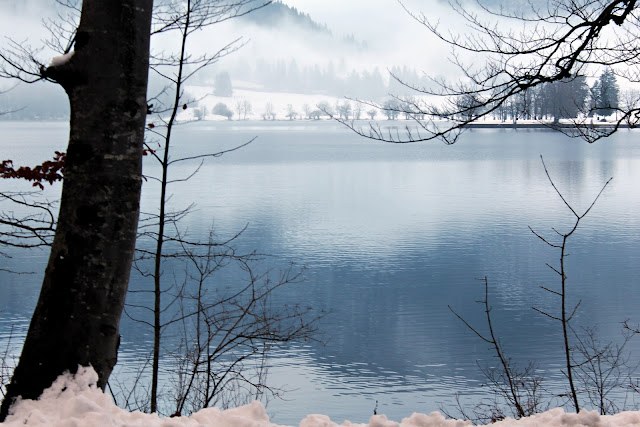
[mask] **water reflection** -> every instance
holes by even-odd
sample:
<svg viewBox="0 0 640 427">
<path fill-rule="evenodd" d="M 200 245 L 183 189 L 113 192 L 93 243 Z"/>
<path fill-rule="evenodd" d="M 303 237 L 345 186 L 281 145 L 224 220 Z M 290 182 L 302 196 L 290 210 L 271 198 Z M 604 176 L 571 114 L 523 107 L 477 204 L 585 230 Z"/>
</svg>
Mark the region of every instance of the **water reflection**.
<svg viewBox="0 0 640 427">
<path fill-rule="evenodd" d="M 171 204 L 178 208 L 197 200 L 197 210 L 182 223 L 191 235 L 205 235 L 213 224 L 221 240 L 250 225 L 236 244 L 247 250 L 256 249 L 276 256 L 265 261 L 265 267 L 279 269 L 293 261 L 307 267 L 305 283 L 275 297 L 273 304 L 302 302 L 329 314 L 321 321 L 327 344 L 311 343 L 274 354 L 271 377 L 275 384 L 291 389 L 284 402 L 273 401 L 268 408 L 278 423 L 296 423 L 308 412 L 328 413 L 335 420 L 367 421 L 378 399 L 381 411 L 398 420 L 416 410 L 426 413 L 452 401 L 455 391 L 474 396 L 484 392 L 475 360 L 493 362 L 490 353 L 446 308 L 451 305 L 472 323 L 482 325 L 484 312 L 475 302 L 481 295 L 483 285 L 474 278 L 489 276 L 494 317 L 506 349 L 515 360 L 537 359 L 545 376 L 555 383 L 561 379 L 560 338 L 554 324 L 532 311 L 532 305 L 554 311 L 558 300 L 538 287 L 555 285 L 557 278 L 544 263 L 555 263 L 559 255 L 530 234 L 527 225 L 552 238 L 552 227 L 565 228 L 573 219 L 547 182 L 538 156 L 543 155 L 556 183 L 576 208 L 585 209 L 610 175 L 615 179 L 572 242 L 569 275 L 572 301 L 584 300 L 576 321 L 580 324 L 597 323 L 603 336 L 615 338 L 621 320 L 636 316 L 639 219 L 640 148 L 633 142 L 639 133 L 625 130 L 609 140 L 590 145 L 547 131 L 481 130 L 470 132 L 453 148 L 435 143 L 400 145 L 379 144 L 358 138 L 333 124 L 317 124 L 311 131 L 297 124 L 248 128 L 226 123 L 202 124 L 183 130 L 177 140 L 175 157 L 230 147 L 259 134 L 256 144 L 205 164 L 193 180 L 173 186 Z M 40 272 L 32 277 L 2 275 L 0 318 L 5 322 L 28 318 L 41 280 Z M 124 319 L 121 361 L 149 352 L 150 332 Z M 150 180 L 143 190 L 143 210 L 153 211 L 156 189 Z M 189 175 L 191 168 L 173 170 L 174 178 Z M 43 260 L 17 258 L 15 262 L 35 265 Z M 158 172 L 153 163 L 147 162 L 145 175 Z M 146 286 L 138 277 L 133 276 L 131 287 Z M 233 281 L 232 272 L 217 282 Z"/>
</svg>

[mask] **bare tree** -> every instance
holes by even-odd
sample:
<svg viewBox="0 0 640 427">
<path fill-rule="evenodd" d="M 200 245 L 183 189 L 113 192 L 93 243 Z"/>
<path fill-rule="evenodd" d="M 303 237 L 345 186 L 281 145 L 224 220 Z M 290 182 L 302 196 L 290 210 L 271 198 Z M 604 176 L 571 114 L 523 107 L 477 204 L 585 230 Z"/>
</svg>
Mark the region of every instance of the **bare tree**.
<svg viewBox="0 0 640 427">
<path fill-rule="evenodd" d="M 543 241 L 547 245 L 560 251 L 559 264 L 557 267 L 547 264 L 560 278 L 560 288 L 556 290 L 543 286 L 542 289 L 560 298 L 560 314 L 556 315 L 544 310 L 534 307 L 534 310 L 560 323 L 562 328 L 565 362 L 565 369 L 564 373 L 567 378 L 570 391 L 570 395 L 575 411 L 579 413 L 580 407 L 577 389 L 574 378 L 574 372 L 576 368 L 573 355 L 573 347 L 570 342 L 571 328 L 571 321 L 575 315 L 581 303 L 581 300 L 573 307 L 568 306 L 569 291 L 567 285 L 566 265 L 567 249 L 567 244 L 569 239 L 576 231 L 581 221 L 591 210 L 604 190 L 612 180 L 612 177 L 606 182 L 589 207 L 581 214 L 580 214 L 568 203 L 551 178 L 543 160 L 542 160 L 546 175 L 551 185 L 564 204 L 571 212 L 575 218 L 574 224 L 567 232 L 563 233 L 554 229 L 555 233 L 561 238 L 561 242 L 553 242 L 530 228 L 531 232 Z"/>
<path fill-rule="evenodd" d="M 336 104 L 336 111 L 341 119 L 345 120 L 349 120 L 351 117 L 352 111 L 352 107 L 350 102 L 348 101 L 344 101 L 341 105 L 338 101 Z"/>
<path fill-rule="evenodd" d="M 414 126 L 407 126 L 404 133 L 390 133 L 380 125 L 371 124 L 366 128 L 355 128 L 358 133 L 373 139 L 394 142 L 413 142 L 439 138 L 450 144 L 455 142 L 462 131 L 478 119 L 492 115 L 511 102 L 515 97 L 554 82 L 571 81 L 584 75 L 593 75 L 602 67 L 610 67 L 618 77 L 633 83 L 640 81 L 636 57 L 640 37 L 639 6 L 635 0 L 578 0 L 546 3 L 538 8 L 530 1 L 530 10 L 509 12 L 509 8 L 494 10 L 477 1 L 475 6 L 458 2 L 452 2 L 453 11 L 465 22 L 468 33 L 458 34 L 442 28 L 424 14 L 405 10 L 457 53 L 451 58 L 460 71 L 460 78 L 455 81 L 433 78 L 433 84 L 424 87 L 403 80 L 397 75 L 391 76 L 417 95 L 426 95 L 435 101 L 422 105 L 415 105 L 397 96 L 398 108 L 389 109 L 374 102 L 364 102 L 378 109 L 397 112 L 414 111 L 425 115 L 426 121 L 414 120 Z M 589 107 L 579 115 L 567 121 L 549 125 L 572 136 L 579 136 L 591 142 L 611 134 L 625 124 L 636 127 L 640 116 L 639 105 L 615 106 L 616 120 L 607 126 L 591 126 Z M 353 128 L 347 121 L 342 119 L 345 124 Z"/>
<path fill-rule="evenodd" d="M 223 248 L 228 242 L 220 244 L 204 243 L 174 237 L 165 232 L 166 225 L 170 224 L 176 226 L 180 218 L 188 212 L 190 208 L 177 212 L 166 211 L 167 185 L 171 183 L 167 178 L 169 166 L 178 162 L 201 161 L 205 158 L 219 156 L 224 153 L 219 152 L 178 159 L 170 159 L 169 150 L 172 130 L 178 123 L 178 113 L 188 108 L 188 100 L 183 100 L 183 88 L 186 81 L 198 71 L 214 63 L 220 58 L 238 48 L 239 40 L 234 41 L 216 53 L 195 58 L 187 52 L 187 39 L 190 34 L 207 26 L 247 13 L 270 3 L 251 0 L 230 2 L 193 0 L 185 2 L 162 2 L 155 10 L 155 18 L 152 34 L 176 32 L 181 36 L 179 54 L 154 55 L 150 64 L 153 71 L 167 79 L 169 83 L 162 93 L 151 99 L 145 109 L 152 117 L 148 127 L 151 133 L 160 138 L 161 151 L 151 148 L 151 142 L 147 143 L 146 152 L 158 160 L 162 167 L 162 177 L 156 178 L 148 176 L 147 179 L 158 179 L 161 189 L 160 213 L 149 216 L 157 220 L 158 232 L 153 234 L 157 243 L 156 251 L 148 254 L 156 262 L 151 275 L 155 283 L 154 333 L 156 337 L 152 365 L 153 376 L 147 409 L 157 411 L 159 357 L 160 351 L 160 331 L 180 319 L 184 322 L 196 313 L 207 320 L 212 318 L 212 307 L 202 306 L 203 301 L 189 314 L 160 321 L 160 316 L 164 309 L 161 304 L 160 271 L 159 266 L 164 259 L 177 256 L 175 252 L 167 253 L 163 251 L 163 243 L 171 240 L 191 249 L 181 254 L 187 259 L 198 260 L 204 255 L 194 252 L 194 248 Z M 275 285 L 264 285 L 264 291 L 253 299 L 231 299 L 224 301 L 237 307 L 248 304 L 242 313 L 255 319 L 261 319 L 263 327 L 272 323 L 270 337 L 254 335 L 248 338 L 252 341 L 274 342 L 305 338 L 312 330 L 311 323 L 301 317 L 304 313 L 296 311 L 283 316 L 277 313 L 268 315 L 251 308 L 252 305 L 263 304 L 275 289 L 293 281 L 288 279 Z M 241 256 L 224 252 L 215 256 L 241 259 L 245 263 L 254 259 L 254 255 Z M 228 375 L 228 385 L 247 375 L 242 369 L 233 369 L 235 376 Z M 65 30 L 61 26 L 56 28 L 60 35 L 65 35 L 70 40 L 75 38 L 75 30 Z M 228 386 L 218 385 L 209 399 L 218 398 L 218 393 L 227 390 Z M 228 348 L 224 346 L 215 357 L 229 359 Z M 294 330 L 286 329 L 286 322 L 293 319 L 300 321 Z M 140 403 L 135 387 L 126 398 L 127 403 L 134 396 L 133 400 Z M 262 375 L 254 385 L 259 389 L 266 387 Z M 58 62 L 66 61 L 73 55 L 68 44 L 67 53 Z M 179 300 L 181 305 L 186 297 L 182 294 L 172 296 L 173 301 Z M 23 218 L 17 224 L 26 229 L 29 218 Z M 163 102 L 168 92 L 176 95 L 168 102 Z M 272 332 L 277 328 L 284 331 L 280 338 Z M 147 233 L 147 221 L 143 221 L 142 234 Z M 14 172 L 7 167 L 2 170 L 3 174 Z M 18 75 L 30 71 L 25 68 L 18 70 Z M 244 102 L 245 111 L 250 111 L 250 104 Z M 260 284 L 257 280 L 251 282 L 254 289 Z M 75 21 L 69 17 L 68 25 L 73 26 Z M 199 310 L 208 310 L 205 316 Z M 227 315 L 231 309 L 225 309 Z M 213 307 L 220 305 L 220 300 Z M 27 230 L 33 232 L 41 230 Z"/>
<path fill-rule="evenodd" d="M 248 100 L 243 100 L 243 110 L 244 114 L 243 117 L 246 121 L 248 115 L 252 114 L 252 105 L 250 101 Z"/>
<path fill-rule="evenodd" d="M 591 210 L 611 180 L 607 181 L 587 209 L 581 214 L 574 210 L 554 183 L 543 161 L 543 166 L 550 184 L 576 219 L 567 233 L 553 230 L 561 242 L 552 242 L 531 229 L 533 234 L 560 252 L 558 267 L 547 264 L 560 278 L 560 285 L 558 289 L 546 286 L 540 287 L 560 299 L 559 315 L 533 306 L 534 310 L 558 322 L 561 326 L 564 357 L 565 361 L 563 373 L 567 381 L 569 391 L 558 396 L 562 398 L 568 398 L 577 413 L 585 401 L 598 409 L 601 414 L 612 414 L 621 409 L 614 399 L 635 390 L 633 379 L 636 366 L 629 366 L 630 355 L 626 348 L 633 335 L 640 332 L 625 322 L 619 343 L 612 341 L 602 342 L 593 327 L 574 329 L 572 321 L 582 301 L 570 307 L 568 301 L 570 296 L 566 271 L 568 240 L 576 232 L 581 221 Z M 554 401 L 551 392 L 542 388 L 542 378 L 536 375 L 536 365 L 532 362 L 524 369 L 519 369 L 506 355 L 495 333 L 491 315 L 492 308 L 489 304 L 489 281 L 484 277 L 484 298 L 478 302 L 483 305 L 486 316 L 487 332 L 481 332 L 476 326 L 472 325 L 450 307 L 451 311 L 476 335 L 489 344 L 499 363 L 497 367 L 479 366 L 495 396 L 493 400 L 485 399 L 471 409 L 466 408 L 457 396 L 457 410 L 464 418 L 485 422 L 494 422 L 507 416 L 509 410 L 515 418 L 533 415 Z"/>
<path fill-rule="evenodd" d="M 248 115 L 252 113 L 252 106 L 251 102 L 245 99 L 238 99 L 235 105 L 235 109 L 238 114 L 238 119 L 241 120 L 246 120 Z"/>
<path fill-rule="evenodd" d="M 612 341 L 604 343 L 599 339 L 596 328 L 585 328 L 581 331 L 573 331 L 575 342 L 573 356 L 580 392 L 586 399 L 591 406 L 597 408 L 601 415 L 618 413 L 623 408 L 613 399 L 634 390 L 630 386 L 633 382 L 633 378 L 636 367 L 628 364 L 630 357 L 627 346 L 634 333 L 624 328 L 621 333 L 621 343 L 616 343 Z"/>
<path fill-rule="evenodd" d="M 194 116 L 196 120 L 202 120 L 206 118 L 208 111 L 206 106 L 204 105 L 203 105 L 200 107 L 195 109 L 194 112 Z"/>
<path fill-rule="evenodd" d="M 13 326 L 11 326 L 6 341 L 6 346 L 0 353 L 0 397 L 4 399 L 6 395 L 6 388 L 10 381 L 14 368 L 15 370 L 16 361 L 12 355 L 13 345 Z"/>
<path fill-rule="evenodd" d="M 170 166 L 180 162 L 203 161 L 207 158 L 219 157 L 222 153 L 206 153 L 185 158 L 170 159 L 171 140 L 174 129 L 179 123 L 178 113 L 187 108 L 189 100 L 184 99 L 184 85 L 199 71 L 214 64 L 221 58 L 237 50 L 242 44 L 240 38 L 232 41 L 214 53 L 205 53 L 199 56 L 194 56 L 189 53 L 189 44 L 192 34 L 212 25 L 249 13 L 257 8 L 267 6 L 270 2 L 247 0 L 187 0 L 186 2 L 169 0 L 156 4 L 151 35 L 164 34 L 177 35 L 178 47 L 176 52 L 153 54 L 150 63 L 151 70 L 165 80 L 167 84 L 160 94 L 151 99 L 157 105 L 151 112 L 154 118 L 149 130 L 157 139 L 160 150 L 151 150 L 152 143 L 147 145 L 152 155 L 161 165 L 161 177 L 151 177 L 160 185 L 159 212 L 150 214 L 157 231 L 149 232 L 156 243 L 155 251 L 147 254 L 153 261 L 154 266 L 151 272 L 142 271 L 153 279 L 154 304 L 152 309 L 154 338 L 150 406 L 151 412 L 156 412 L 158 407 L 158 391 L 161 347 L 161 332 L 166 323 L 162 321 L 161 316 L 164 310 L 162 302 L 163 290 L 161 281 L 163 260 L 167 255 L 164 247 L 166 242 L 176 239 L 166 231 L 167 224 L 175 225 L 189 211 L 189 207 L 177 212 L 167 211 L 168 186 L 171 182 L 168 176 Z M 246 106 L 238 100 L 239 116 Z M 162 102 L 166 94 L 168 101 Z"/>
<path fill-rule="evenodd" d="M 135 243 L 141 181 L 141 166 L 149 51 L 149 40 L 152 6 L 151 0 L 124 0 L 120 2 L 85 0 L 82 5 L 80 24 L 73 40 L 73 49 L 56 58 L 47 66 L 36 60 L 33 49 L 11 41 L 0 53 L 0 75 L 31 82 L 46 78 L 60 84 L 68 94 L 71 107 L 70 134 L 58 223 L 39 300 L 35 309 L 20 359 L 2 403 L 0 421 L 4 420 L 16 396 L 35 399 L 64 371 L 75 372 L 79 365 L 92 365 L 99 375 L 98 385 L 104 388 L 117 359 L 120 317 L 124 304 Z"/>
<path fill-rule="evenodd" d="M 274 106 L 273 105 L 270 101 L 266 103 L 265 108 L 263 115 L 263 119 L 266 120 L 274 120 L 276 115 L 275 112 Z"/>
<path fill-rule="evenodd" d="M 54 236 L 56 219 L 55 211 L 57 204 L 46 199 L 37 191 L 30 192 L 12 192 L 0 193 L 0 207 L 6 203 L 10 206 L 0 212 L 0 246 L 27 248 L 46 247 L 50 246 Z M 14 207 L 22 207 L 28 213 L 16 215 Z"/>
<path fill-rule="evenodd" d="M 298 117 L 298 113 L 297 112 L 292 104 L 288 104 L 287 107 L 287 112 L 286 117 L 290 119 L 288 120 L 294 120 Z"/>
<path fill-rule="evenodd" d="M 628 89 L 621 92 L 621 108 L 624 110 L 629 111 L 640 108 L 640 91 L 633 89 Z M 627 121 L 627 124 L 631 124 L 633 122 Z"/>
<path fill-rule="evenodd" d="M 215 405 L 223 408 L 245 404 L 250 400 L 279 395 L 280 391 L 269 386 L 266 379 L 268 367 L 267 362 L 270 352 L 290 341 L 314 340 L 316 333 L 314 324 L 317 317 L 311 316 L 311 307 L 289 306 L 274 308 L 271 303 L 271 297 L 283 287 L 298 283 L 302 272 L 292 267 L 282 272 L 274 282 L 267 273 L 256 273 L 254 266 L 257 256 L 236 256 L 233 248 L 215 243 L 214 237 L 211 233 L 206 246 L 195 247 L 186 243 L 182 244 L 187 263 L 184 282 L 180 289 L 179 308 L 176 321 L 182 331 L 182 344 L 170 354 L 175 359 L 173 407 L 173 414 L 184 414 Z M 216 272 L 221 268 L 228 268 L 230 262 L 241 269 L 245 277 L 229 289 L 211 286 Z"/>
<path fill-rule="evenodd" d="M 238 120 L 241 120 L 246 117 L 246 113 L 245 106 L 243 100 L 238 99 L 235 104 L 235 112 L 236 110 L 238 116 Z"/>
<path fill-rule="evenodd" d="M 307 119 L 311 119 L 311 115 L 312 111 L 310 105 L 306 103 L 304 105 L 303 103 L 302 109 L 305 115 L 306 120 Z"/>
<path fill-rule="evenodd" d="M 489 303 L 489 283 L 486 277 L 482 280 L 484 284 L 484 299 L 477 302 L 483 306 L 486 317 L 486 323 L 489 333 L 483 333 L 469 323 L 460 315 L 449 306 L 450 310 L 464 323 L 466 327 L 482 340 L 490 345 L 492 351 L 498 359 L 500 367 L 480 366 L 481 371 L 489 382 L 489 387 L 498 398 L 505 402 L 506 407 L 513 410 L 512 416 L 519 418 L 530 416 L 538 412 L 542 404 L 541 388 L 542 378 L 535 374 L 536 366 L 531 361 L 525 369 L 519 369 L 505 353 L 494 330 L 491 315 L 492 308 Z M 506 418 L 502 403 L 493 400 L 490 404 L 482 403 L 474 409 L 474 421 L 485 422 L 494 422 Z M 459 404 L 461 414 L 468 419 L 469 417 Z"/>
<path fill-rule="evenodd" d="M 26 249 L 51 246 L 55 232 L 56 214 L 58 203 L 45 198 L 40 191 L 22 191 L 0 192 L 0 247 L 22 248 Z M 67 154 L 56 151 L 53 158 L 33 167 L 23 166 L 14 167 L 13 161 L 7 159 L 0 162 L 0 178 L 25 180 L 33 183 L 33 187 L 44 190 L 44 183 L 53 184 L 63 179 L 63 172 Z M 0 254 L 8 258 L 9 255 L 0 250 Z"/>
<path fill-rule="evenodd" d="M 317 104 L 317 108 L 325 115 L 330 118 L 333 118 L 335 112 L 333 108 L 328 101 L 322 101 Z"/>
<path fill-rule="evenodd" d="M 360 120 L 363 110 L 363 108 L 362 104 L 358 103 L 355 103 L 353 110 L 354 119 L 356 120 Z"/>
<path fill-rule="evenodd" d="M 154 333 L 148 411 L 180 414 L 218 403 L 264 393 L 268 388 L 266 384 L 266 358 L 271 348 L 285 342 L 307 338 L 312 335 L 314 318 L 308 315 L 308 310 L 275 310 L 268 305 L 269 297 L 282 286 L 297 282 L 297 275 L 272 282 L 268 276 L 256 275 L 254 263 L 260 260 L 254 252 L 239 254 L 232 245 L 238 234 L 225 241 L 215 242 L 211 234 L 208 241 L 192 238 L 181 232 L 180 221 L 192 210 L 190 205 L 171 212 L 168 205 L 170 184 L 187 180 L 196 173 L 204 161 L 241 148 L 252 141 L 226 151 L 200 154 L 184 158 L 171 158 L 171 139 L 173 131 L 180 124 L 179 115 L 191 102 L 183 96 L 183 87 L 195 73 L 213 64 L 242 45 L 238 38 L 217 52 L 194 57 L 189 54 L 190 36 L 201 29 L 250 12 L 269 3 L 253 1 L 188 0 L 162 3 L 155 11 L 154 33 L 176 33 L 179 47 L 176 53 L 165 53 L 152 57 L 151 69 L 167 82 L 161 93 L 154 97 L 149 129 L 150 139 L 147 145 L 151 155 L 161 165 L 161 176 L 147 178 L 160 185 L 159 212 L 145 213 L 141 221 L 139 253 L 135 268 L 144 276 L 153 280 L 152 290 L 142 289 L 135 293 L 153 295 L 153 304 L 128 302 L 127 312 L 132 318 L 151 327 Z M 234 268 L 251 273 L 246 281 L 235 284 L 234 291 L 226 295 L 221 288 L 214 292 L 213 274 L 222 268 Z M 173 164 L 195 162 L 192 175 L 171 180 L 168 173 Z M 165 360 L 164 370 L 174 387 L 173 399 L 162 392 L 160 379 L 161 357 Z M 163 344 L 165 333 L 170 332 L 181 337 L 182 346 L 170 350 Z M 166 280 L 162 271 L 169 264 L 175 273 L 184 268 L 183 282 Z M 246 118 L 252 108 L 248 101 L 237 100 L 236 106 L 239 118 Z M 135 390 L 128 390 L 136 407 L 142 402 Z M 259 354 L 258 371 L 253 374 L 246 368 L 255 362 Z M 155 250 L 148 250 L 144 241 L 155 242 Z M 142 313 L 146 311 L 153 313 L 153 320 L 146 320 Z"/>
</svg>

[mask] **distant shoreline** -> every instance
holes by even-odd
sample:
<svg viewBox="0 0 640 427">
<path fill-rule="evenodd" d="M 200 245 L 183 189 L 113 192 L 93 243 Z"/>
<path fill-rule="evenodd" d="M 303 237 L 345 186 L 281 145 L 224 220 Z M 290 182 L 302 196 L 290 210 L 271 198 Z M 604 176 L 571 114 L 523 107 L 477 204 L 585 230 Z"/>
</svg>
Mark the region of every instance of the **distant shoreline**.
<svg viewBox="0 0 640 427">
<path fill-rule="evenodd" d="M 268 126 L 277 125 L 297 126 L 312 125 L 339 124 L 339 121 L 323 118 L 318 120 L 308 119 L 297 119 L 293 120 L 285 119 L 264 120 L 255 118 L 242 120 L 215 119 L 207 118 L 202 120 L 193 120 L 189 122 L 193 124 L 220 124 L 236 126 L 248 125 L 249 126 L 264 125 Z M 557 129 L 570 129 L 575 127 L 576 125 L 572 123 L 562 122 L 558 123 L 548 122 L 521 121 L 515 122 L 500 122 L 490 121 L 488 122 L 475 122 L 462 125 L 464 129 L 544 129 L 552 130 Z M 394 128 L 403 127 L 415 122 L 412 120 L 386 120 L 388 119 L 376 120 L 361 119 L 350 122 L 354 124 L 359 124 L 374 123 L 380 126 Z M 35 122 L 46 123 L 68 123 L 68 118 L 63 119 L 0 119 L 0 123 L 31 123 Z M 596 129 L 604 129 L 616 127 L 615 122 L 580 123 L 581 127 Z M 617 127 L 621 129 L 632 129 L 637 128 L 626 123 L 620 123 Z M 453 121 L 448 124 L 454 125 Z"/>
<path fill-rule="evenodd" d="M 539 122 L 535 123 L 514 123 L 512 122 L 490 123 L 475 122 L 464 125 L 465 128 L 476 129 L 546 129 L 569 128 L 575 127 L 576 125 L 572 123 L 543 123 Z M 607 122 L 596 122 L 592 123 L 583 123 L 581 126 L 592 128 L 612 128 L 616 126 L 616 123 Z M 630 128 L 629 124 L 619 124 L 617 128 Z"/>
</svg>

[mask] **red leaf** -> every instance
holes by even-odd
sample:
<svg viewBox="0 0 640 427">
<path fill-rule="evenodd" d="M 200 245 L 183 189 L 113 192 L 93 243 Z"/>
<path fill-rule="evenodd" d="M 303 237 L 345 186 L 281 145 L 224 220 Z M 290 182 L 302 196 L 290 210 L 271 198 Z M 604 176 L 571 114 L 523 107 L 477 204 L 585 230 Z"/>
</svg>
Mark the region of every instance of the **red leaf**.
<svg viewBox="0 0 640 427">
<path fill-rule="evenodd" d="M 53 160 L 46 161 L 32 168 L 25 166 L 14 169 L 12 160 L 4 160 L 0 165 L 0 177 L 6 179 L 11 178 L 24 179 L 28 181 L 34 181 L 33 186 L 43 189 L 42 180 L 52 184 L 57 181 L 62 180 L 65 166 L 66 153 L 56 151 Z"/>
</svg>

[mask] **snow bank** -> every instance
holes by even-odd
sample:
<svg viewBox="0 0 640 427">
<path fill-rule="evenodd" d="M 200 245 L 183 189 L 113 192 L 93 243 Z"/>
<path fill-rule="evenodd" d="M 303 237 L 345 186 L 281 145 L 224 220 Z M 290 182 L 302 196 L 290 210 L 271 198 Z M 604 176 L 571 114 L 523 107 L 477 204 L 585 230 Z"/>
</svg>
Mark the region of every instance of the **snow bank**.
<svg viewBox="0 0 640 427">
<path fill-rule="evenodd" d="M 285 427 L 271 423 L 263 405 L 257 402 L 241 407 L 224 411 L 214 408 L 204 409 L 188 417 L 160 418 L 156 415 L 137 412 L 129 412 L 115 406 L 110 397 L 96 387 L 97 375 L 91 368 L 80 368 L 75 376 L 67 374 L 61 376 L 43 394 L 38 400 L 19 400 L 11 409 L 11 414 L 2 427 L 16 426 L 79 427 L 89 426 L 94 427 L 120 426 L 137 427 Z M 572 413 L 565 413 L 563 409 L 559 408 L 518 421 L 509 419 L 492 424 L 497 427 L 558 427 L 562 426 L 585 427 L 619 427 L 640 426 L 640 412 L 625 412 L 611 416 L 601 416 L 595 411 L 582 411 L 578 414 Z M 453 427 L 472 426 L 469 421 L 447 420 L 440 414 L 435 412 L 428 415 L 415 413 L 400 423 L 388 420 L 384 415 L 372 416 L 368 424 L 357 424 L 346 421 L 341 424 L 333 423 L 327 415 L 309 415 L 299 423 L 300 427 L 335 427 L 340 426 L 363 427 Z"/>
</svg>

